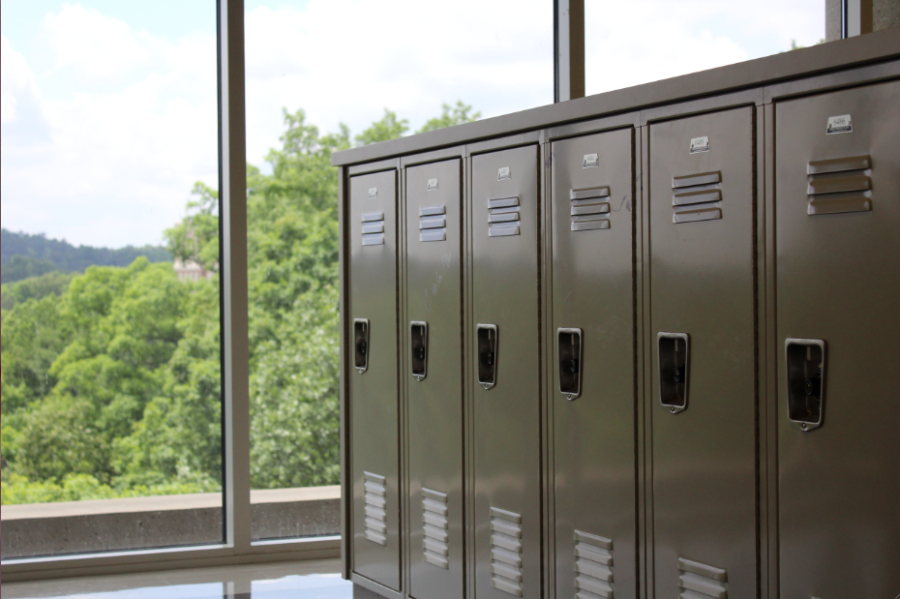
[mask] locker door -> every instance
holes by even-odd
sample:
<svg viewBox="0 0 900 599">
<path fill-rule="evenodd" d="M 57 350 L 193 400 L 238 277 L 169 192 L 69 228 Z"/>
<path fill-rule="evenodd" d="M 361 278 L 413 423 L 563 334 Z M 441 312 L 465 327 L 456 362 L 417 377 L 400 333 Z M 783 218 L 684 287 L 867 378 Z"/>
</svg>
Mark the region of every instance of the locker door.
<svg viewBox="0 0 900 599">
<path fill-rule="evenodd" d="M 900 119 L 898 115 L 899 81 L 881 84 L 776 104 L 776 209 L 778 402 L 780 585 L 782 598 L 895 597 L 900 591 L 900 476 L 897 461 L 900 451 L 900 384 L 897 377 L 897 340 L 900 336 L 900 193 Z"/>
<path fill-rule="evenodd" d="M 353 488 L 353 568 L 356 573 L 393 589 L 400 589 L 400 525 L 397 352 L 397 289 L 396 171 L 390 171 L 352 177 L 350 183 L 349 249 L 350 253 L 350 336 L 353 343 L 348 352 L 350 380 L 351 461 Z"/>
<path fill-rule="evenodd" d="M 474 454 L 476 545 L 476 592 L 479 599 L 517 596 L 536 599 L 541 596 L 540 410 L 538 260 L 538 147 L 529 146 L 472 157 L 472 303 L 477 347 L 473 366 Z"/>
<path fill-rule="evenodd" d="M 463 424 L 461 311 L 461 162 L 456 159 L 406 169 L 407 274 L 408 318 L 403 334 L 407 334 L 407 366 L 408 392 L 411 595 L 422 599 L 461 599 L 463 595 Z"/>
<path fill-rule="evenodd" d="M 650 125 L 650 253 L 652 356 L 652 477 L 655 573 L 655 596 L 664 599 L 689 591 L 706 596 L 755 597 L 757 592 L 756 383 L 755 287 L 753 109 L 749 107 Z"/>
<path fill-rule="evenodd" d="M 633 260 L 633 219 L 632 202 L 633 176 L 633 129 L 622 130 L 553 142 L 552 172 L 552 345 L 554 453 L 557 598 L 571 598 L 578 592 L 627 599 L 636 597 L 636 518 Z"/>
</svg>

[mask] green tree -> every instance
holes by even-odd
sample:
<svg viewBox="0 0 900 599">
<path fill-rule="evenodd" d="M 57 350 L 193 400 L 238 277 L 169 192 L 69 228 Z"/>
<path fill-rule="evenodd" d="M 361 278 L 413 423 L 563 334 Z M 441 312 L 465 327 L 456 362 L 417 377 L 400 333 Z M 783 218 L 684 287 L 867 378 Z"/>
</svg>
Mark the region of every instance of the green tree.
<svg viewBox="0 0 900 599">
<path fill-rule="evenodd" d="M 355 139 L 358 145 L 367 145 L 373 143 L 391 140 L 400 137 L 409 130 L 408 121 L 407 119 L 398 120 L 396 113 L 385 108 L 385 113 L 381 120 L 375 122 L 371 126 L 355 137 Z"/>
<path fill-rule="evenodd" d="M 454 107 L 446 103 L 442 104 L 442 116 L 429 119 L 416 133 L 421 133 L 475 121 L 482 117 L 480 112 L 471 113 L 472 109 L 472 105 L 467 105 L 459 99 Z"/>
</svg>

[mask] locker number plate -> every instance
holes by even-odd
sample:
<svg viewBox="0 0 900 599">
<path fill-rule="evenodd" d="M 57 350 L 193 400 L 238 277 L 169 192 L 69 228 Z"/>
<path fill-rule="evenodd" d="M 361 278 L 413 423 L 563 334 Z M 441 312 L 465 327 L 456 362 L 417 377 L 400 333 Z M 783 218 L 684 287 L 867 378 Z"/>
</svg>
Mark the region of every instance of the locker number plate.
<svg viewBox="0 0 900 599">
<path fill-rule="evenodd" d="M 599 157 L 597 153 L 590 154 L 585 154 L 583 158 L 583 168 L 595 168 L 599 166 Z"/>
<path fill-rule="evenodd" d="M 692 138 L 690 144 L 690 154 L 702 152 L 708 152 L 710 148 L 709 143 L 709 139 L 707 135 L 702 137 Z"/>
<path fill-rule="evenodd" d="M 510 167 L 502 167 L 498 169 L 498 174 L 497 181 L 503 180 L 507 180 L 511 179 L 511 174 Z"/>
<path fill-rule="evenodd" d="M 826 133 L 828 135 L 852 132 L 852 121 L 850 113 L 845 115 L 835 116 L 829 117 L 827 122 Z"/>
</svg>

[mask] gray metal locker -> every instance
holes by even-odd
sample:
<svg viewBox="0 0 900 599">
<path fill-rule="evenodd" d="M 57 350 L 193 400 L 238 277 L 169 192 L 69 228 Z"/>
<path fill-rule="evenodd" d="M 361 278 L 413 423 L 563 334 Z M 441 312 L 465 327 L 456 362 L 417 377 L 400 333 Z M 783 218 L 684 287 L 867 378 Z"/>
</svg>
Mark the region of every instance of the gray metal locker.
<svg viewBox="0 0 900 599">
<path fill-rule="evenodd" d="M 461 599 L 464 593 L 463 532 L 463 431 L 461 253 L 461 160 L 454 159 L 412 167 L 406 169 L 406 265 L 407 321 L 405 328 L 408 351 L 406 373 L 408 393 L 408 444 L 411 596 L 425 599 Z"/>
<path fill-rule="evenodd" d="M 633 128 L 557 141 L 552 143 L 552 281 L 550 290 L 552 306 L 552 383 L 556 556 L 556 597 L 596 596 L 632 599 L 637 594 L 636 529 L 635 374 L 633 230 Z"/>
<path fill-rule="evenodd" d="M 652 424 L 652 506 L 655 597 L 666 599 L 685 593 L 693 597 L 755 597 L 757 593 L 757 514 L 755 274 L 754 109 L 747 107 L 649 125 L 650 282 L 652 365 L 651 414 Z"/>
<path fill-rule="evenodd" d="M 900 336 L 900 159 L 900 82 L 895 81 L 775 104 L 775 172 L 778 377 L 777 386 L 780 591 L 783 598 L 895 597 L 900 591 L 900 484 L 898 418 L 897 340 Z"/>
<path fill-rule="evenodd" d="M 471 191 L 472 271 L 472 312 L 476 328 L 473 332 L 475 347 L 473 359 L 473 434 L 475 550 L 475 583 L 477 599 L 517 596 L 536 599 L 541 596 L 541 533 L 540 374 L 538 272 L 539 250 L 538 208 L 538 148 L 534 145 L 473 156 L 472 161 Z"/>
<path fill-rule="evenodd" d="M 400 588 L 400 529 L 398 392 L 397 279 L 396 170 L 350 177 L 349 252 L 351 350 L 348 355 L 351 438 L 351 460 L 353 488 L 353 571 L 358 574 L 395 590 Z"/>
</svg>

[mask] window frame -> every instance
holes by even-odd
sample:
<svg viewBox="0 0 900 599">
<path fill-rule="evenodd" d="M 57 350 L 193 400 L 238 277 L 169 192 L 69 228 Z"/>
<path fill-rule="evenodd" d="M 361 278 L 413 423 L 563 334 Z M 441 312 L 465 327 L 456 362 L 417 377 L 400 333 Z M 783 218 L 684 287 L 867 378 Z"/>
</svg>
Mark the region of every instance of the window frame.
<svg viewBox="0 0 900 599">
<path fill-rule="evenodd" d="M 220 295 L 223 468 L 223 540 L 221 544 L 0 560 L 0 575 L 9 582 L 80 576 L 281 561 L 332 558 L 340 557 L 341 536 L 252 541 L 250 461 L 250 416 L 249 383 L 246 159 L 244 0 L 217 0 L 217 20 L 218 138 L 220 206 Z"/>
</svg>

